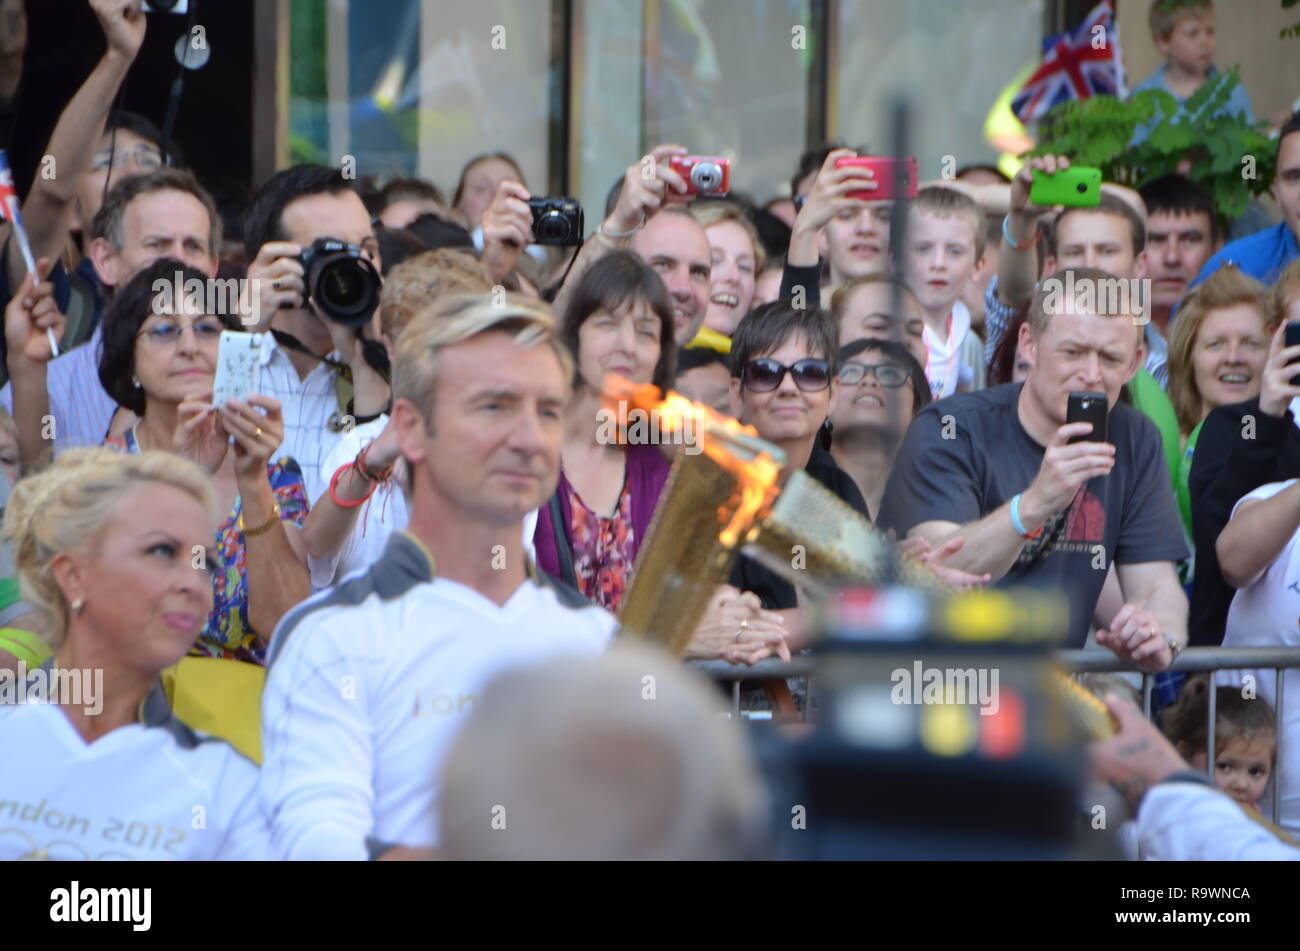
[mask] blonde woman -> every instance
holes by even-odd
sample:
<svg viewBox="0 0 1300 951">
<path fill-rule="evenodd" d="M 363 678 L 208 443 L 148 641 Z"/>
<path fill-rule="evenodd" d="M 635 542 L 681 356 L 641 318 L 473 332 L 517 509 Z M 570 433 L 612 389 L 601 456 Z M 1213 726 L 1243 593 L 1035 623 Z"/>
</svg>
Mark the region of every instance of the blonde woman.
<svg viewBox="0 0 1300 951">
<path fill-rule="evenodd" d="M 1181 515 L 1190 537 L 1191 519 L 1188 479 L 1201 424 L 1213 408 L 1246 401 L 1259 395 L 1271 332 L 1277 321 L 1268 317 L 1268 288 L 1231 266 L 1224 266 L 1187 295 L 1177 313 L 1169 346 L 1169 395 L 1176 413 L 1184 444 L 1175 488 Z"/>
<path fill-rule="evenodd" d="M 213 603 L 212 571 L 219 561 L 212 547 L 218 512 L 210 479 L 197 465 L 169 452 L 119 453 L 99 447 L 66 451 L 51 468 L 16 485 L 5 514 L 5 535 L 13 546 L 23 599 L 38 612 L 53 635 L 54 656 L 24 680 L 4 685 L 45 702 L 0 703 L 0 762 L 23 766 L 0 770 L 0 800 L 24 806 L 0 817 L 0 859 L 179 859 L 264 858 L 269 834 L 257 800 L 257 768 L 226 744 L 192 732 L 172 716 L 158 676 L 185 655 L 204 626 Z"/>
<path fill-rule="evenodd" d="M 757 276 L 765 265 L 765 253 L 756 230 L 743 208 L 728 202 L 706 202 L 691 206 L 692 214 L 705 229 L 711 250 L 710 298 L 703 327 L 729 339 L 736 327 L 753 305 Z"/>
</svg>

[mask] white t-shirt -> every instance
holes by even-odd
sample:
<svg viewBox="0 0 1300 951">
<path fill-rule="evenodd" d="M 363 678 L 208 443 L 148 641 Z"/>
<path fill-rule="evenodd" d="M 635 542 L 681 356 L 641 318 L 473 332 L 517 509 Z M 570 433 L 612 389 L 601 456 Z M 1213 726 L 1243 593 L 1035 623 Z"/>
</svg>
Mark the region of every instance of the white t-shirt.
<svg viewBox="0 0 1300 951">
<path fill-rule="evenodd" d="M 27 859 L 74 860 L 193 860 L 270 858 L 270 831 L 259 803 L 257 767 L 224 742 L 196 734 L 172 717 L 160 688 L 145 701 L 145 723 L 120 727 L 87 745 L 59 706 L 47 703 L 0 705 L 0 861 Z"/>
<path fill-rule="evenodd" d="M 375 843 L 425 847 L 436 844 L 441 763 L 486 682 L 507 668 L 536 663 L 561 654 L 594 654 L 606 649 L 616 627 L 615 618 L 570 588 L 526 580 L 502 607 L 462 584 L 432 576 L 429 555 L 415 537 L 399 532 L 369 571 L 347 577 L 334 589 L 314 596 L 285 616 L 273 635 L 262 707 L 263 747 L 262 795 L 278 856 L 295 859 L 363 859 L 378 852 Z"/>
<path fill-rule="evenodd" d="M 1170 861 L 1187 860 L 1250 861 L 1271 860 L 1300 861 L 1300 850 L 1278 839 L 1269 829 L 1250 818 L 1238 803 L 1219 791 L 1195 782 L 1163 782 L 1155 785 L 1148 791 L 1139 807 L 1137 821 L 1143 853 L 1148 859 Z"/>
<path fill-rule="evenodd" d="M 407 530 L 410 515 L 407 497 L 396 478 L 384 484 L 377 486 L 371 498 L 360 506 L 360 513 L 351 531 L 338 552 L 334 556 L 322 558 L 310 556 L 308 560 L 313 591 L 327 588 L 346 576 L 369 567 L 381 557 L 392 534 Z M 377 419 L 342 433 L 322 464 L 321 471 L 327 490 L 334 473 L 341 467 L 353 462 L 363 447 L 380 436 L 388 424 L 390 416 L 383 414 Z M 534 510 L 525 516 L 523 524 L 523 542 L 529 558 L 535 559 L 534 542 L 538 513 Z"/>
<path fill-rule="evenodd" d="M 1225 628 L 1224 647 L 1300 647 L 1300 534 L 1296 533 L 1280 554 L 1254 583 L 1237 591 L 1229 607 Z M 1281 783 L 1280 800 L 1281 818 L 1276 822 L 1292 835 L 1300 832 L 1300 668 L 1284 671 L 1286 706 L 1283 712 L 1285 722 L 1278 723 L 1278 733 L 1281 738 L 1280 758 L 1274 776 Z M 1253 676 L 1258 696 L 1266 699 L 1276 709 L 1275 670 L 1221 671 L 1215 676 L 1217 686 L 1239 686 L 1247 674 Z M 1265 485 L 1247 494 L 1234 508 L 1233 518 L 1242 502 L 1251 499 L 1265 500 L 1282 491 L 1297 480 Z M 1272 816 L 1271 785 L 1259 805 L 1264 815 Z"/>
<path fill-rule="evenodd" d="M 928 352 L 926 371 L 933 398 L 937 400 L 957 392 L 959 385 L 966 391 L 973 386 L 973 376 L 970 369 L 961 363 L 961 350 L 966 337 L 970 331 L 971 319 L 969 310 L 963 302 L 959 300 L 954 303 L 950 318 L 948 336 L 944 338 L 932 331 L 927 324 L 923 329 L 923 336 Z"/>
</svg>

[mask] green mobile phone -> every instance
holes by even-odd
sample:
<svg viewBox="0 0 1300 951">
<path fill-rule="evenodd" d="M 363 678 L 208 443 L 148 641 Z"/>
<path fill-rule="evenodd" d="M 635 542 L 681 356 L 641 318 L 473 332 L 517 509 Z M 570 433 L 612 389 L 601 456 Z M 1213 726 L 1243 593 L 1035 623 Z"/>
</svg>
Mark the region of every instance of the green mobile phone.
<svg viewBox="0 0 1300 951">
<path fill-rule="evenodd" d="M 1033 180 L 1030 192 L 1030 203 L 1041 206 L 1062 205 L 1072 207 L 1096 207 L 1100 202 L 1102 174 L 1099 168 L 1072 166 L 1053 175 L 1049 175 L 1036 169 L 1032 172 Z"/>
</svg>

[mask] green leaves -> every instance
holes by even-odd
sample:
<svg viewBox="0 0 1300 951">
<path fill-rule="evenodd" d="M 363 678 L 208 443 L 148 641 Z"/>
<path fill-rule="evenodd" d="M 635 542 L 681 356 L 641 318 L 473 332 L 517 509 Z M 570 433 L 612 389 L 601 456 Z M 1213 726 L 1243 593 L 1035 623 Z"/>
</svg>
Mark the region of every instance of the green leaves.
<svg viewBox="0 0 1300 951">
<path fill-rule="evenodd" d="M 1143 90 L 1125 102 L 1106 95 L 1067 102 L 1053 109 L 1041 123 L 1039 144 L 1027 155 L 1064 154 L 1075 164 L 1101 167 L 1105 179 L 1137 188 L 1158 177 L 1176 171 L 1181 161 L 1190 161 L 1189 177 L 1212 195 L 1221 216 L 1232 219 L 1243 212 L 1252 195 L 1264 192 L 1274 175 L 1274 148 L 1262 131 L 1266 123 L 1247 124 L 1242 114 L 1218 114 L 1227 105 L 1239 80 L 1235 69 L 1216 74 L 1190 97 L 1180 110 L 1178 101 L 1165 90 Z M 1142 142 L 1134 144 L 1135 132 L 1144 127 L 1149 132 Z M 1300 4 L 1300 0 L 1282 0 L 1287 5 Z"/>
</svg>

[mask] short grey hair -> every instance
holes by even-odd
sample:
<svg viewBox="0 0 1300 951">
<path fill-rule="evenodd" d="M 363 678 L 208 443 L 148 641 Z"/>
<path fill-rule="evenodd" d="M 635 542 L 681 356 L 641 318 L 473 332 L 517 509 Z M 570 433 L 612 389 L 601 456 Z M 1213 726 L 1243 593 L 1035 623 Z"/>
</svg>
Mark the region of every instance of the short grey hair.
<svg viewBox="0 0 1300 951">
<path fill-rule="evenodd" d="M 190 194 L 203 205 L 209 217 L 209 255 L 214 258 L 220 255 L 222 240 L 222 222 L 212 197 L 189 171 L 164 167 L 153 171 L 121 180 L 110 189 L 103 204 L 93 220 L 90 231 L 91 238 L 104 238 L 116 254 L 120 253 L 125 245 L 123 232 L 126 209 L 131 202 L 142 195 L 169 190 Z"/>
<path fill-rule="evenodd" d="M 764 788 L 739 725 L 719 716 L 725 699 L 699 676 L 659 650 L 622 644 L 597 657 L 568 657 L 502 675 L 485 689 L 447 757 L 441 778 L 440 857 L 449 859 L 732 860 L 759 857 L 767 845 L 767 803 Z"/>
</svg>

